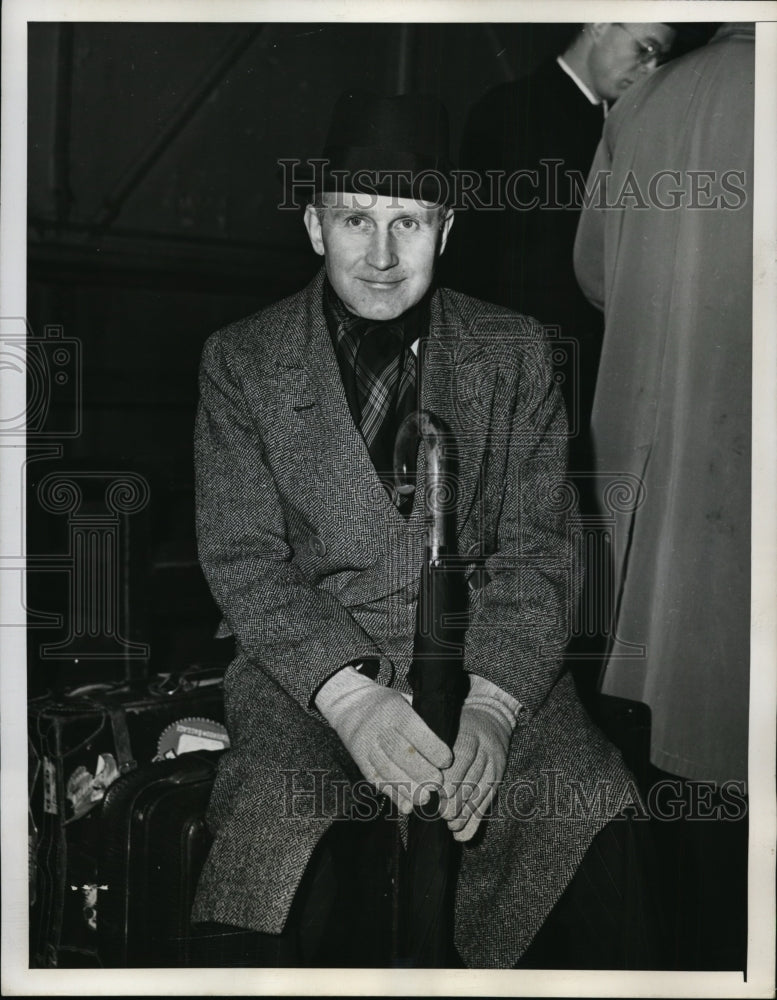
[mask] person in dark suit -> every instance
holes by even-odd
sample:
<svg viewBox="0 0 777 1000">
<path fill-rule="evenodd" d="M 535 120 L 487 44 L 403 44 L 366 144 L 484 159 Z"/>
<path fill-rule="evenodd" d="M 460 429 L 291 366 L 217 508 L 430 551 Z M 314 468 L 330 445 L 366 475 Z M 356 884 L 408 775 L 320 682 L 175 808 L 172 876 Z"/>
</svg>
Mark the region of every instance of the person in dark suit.
<svg viewBox="0 0 777 1000">
<path fill-rule="evenodd" d="M 495 208 L 466 207 L 457 223 L 463 235 L 449 257 L 445 278 L 455 288 L 533 316 L 546 326 L 554 328 L 556 372 L 567 405 L 571 439 L 571 462 L 573 470 L 587 471 L 591 468 L 587 445 L 587 431 L 602 335 L 601 316 L 580 292 L 573 270 L 573 245 L 587 177 L 609 106 L 636 81 L 653 72 L 670 52 L 676 33 L 672 26 L 661 23 L 584 23 L 564 51 L 525 78 L 493 88 L 475 103 L 468 115 L 461 148 L 460 168 L 477 172 L 483 179 L 480 201 Z M 499 171 L 501 181 L 489 181 L 486 171 Z"/>
<path fill-rule="evenodd" d="M 304 215 L 311 244 L 325 265 L 304 290 L 211 336 L 203 352 L 196 436 L 197 521 L 200 562 L 238 650 L 225 678 L 226 717 L 232 745 L 221 759 L 207 817 L 215 839 L 201 877 L 194 909 L 210 964 L 279 965 L 390 965 L 391 922 L 382 903 L 391 893 L 390 853 L 401 848 L 402 817 L 424 800 L 431 783 L 441 790 L 442 816 L 462 846 L 455 897 L 455 965 L 510 968 L 534 953 L 534 962 L 632 967 L 646 960 L 640 935 L 651 932 L 637 893 L 621 890 L 639 872 L 632 850 L 637 835 L 621 814 L 636 801 L 633 781 L 618 752 L 586 716 L 562 659 L 579 574 L 572 555 L 577 514 L 565 491 L 566 419 L 539 325 L 533 320 L 436 285 L 435 268 L 452 231 L 453 212 L 413 183 L 425 169 L 447 170 L 447 116 L 433 99 L 347 95 L 338 103 L 324 154 L 330 165 Z M 423 449 L 419 452 L 415 500 L 391 490 L 388 455 L 401 415 L 419 404 L 445 422 L 460 454 L 456 481 L 457 547 L 481 570 L 470 596 L 464 662 L 469 685 L 453 747 L 440 741 L 410 707 L 408 681 L 425 538 Z M 356 190 L 355 171 L 365 165 L 406 181 L 388 193 L 379 182 L 368 197 Z M 366 782 L 380 793 L 377 813 L 360 823 L 356 788 Z M 543 924 L 556 927 L 543 948 Z"/>
</svg>

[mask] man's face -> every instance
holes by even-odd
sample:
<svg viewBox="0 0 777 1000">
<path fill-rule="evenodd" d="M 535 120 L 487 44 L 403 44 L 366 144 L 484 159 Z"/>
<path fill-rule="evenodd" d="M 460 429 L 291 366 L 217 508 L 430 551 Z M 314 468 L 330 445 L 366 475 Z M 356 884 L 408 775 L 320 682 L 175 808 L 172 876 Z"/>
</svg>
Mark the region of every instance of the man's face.
<svg viewBox="0 0 777 1000">
<path fill-rule="evenodd" d="M 593 87 L 600 98 L 609 101 L 615 100 L 630 86 L 645 75 L 654 71 L 663 58 L 670 52 L 676 32 L 666 24 L 656 23 L 597 23 L 587 26 L 593 38 L 593 44 L 589 53 L 587 66 Z"/>
<path fill-rule="evenodd" d="M 327 275 L 332 287 L 349 310 L 359 316 L 376 320 L 390 320 L 400 316 L 419 302 L 431 285 L 436 258 L 444 250 L 454 213 L 429 202 L 386 196 L 344 193 L 335 194 L 323 193 L 323 208 L 306 207 L 305 224 L 314 250 L 324 256 Z"/>
</svg>

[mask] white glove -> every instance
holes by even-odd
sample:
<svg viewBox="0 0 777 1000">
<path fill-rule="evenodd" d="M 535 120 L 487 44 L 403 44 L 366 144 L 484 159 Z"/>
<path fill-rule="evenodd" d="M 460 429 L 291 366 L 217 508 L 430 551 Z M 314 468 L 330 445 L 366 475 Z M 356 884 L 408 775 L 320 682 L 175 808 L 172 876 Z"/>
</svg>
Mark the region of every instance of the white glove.
<svg viewBox="0 0 777 1000">
<path fill-rule="evenodd" d="M 453 765 L 443 773 L 443 795 L 441 799 L 441 816 L 447 823 L 456 841 L 467 841 L 473 837 L 496 792 L 505 770 L 509 745 L 521 705 L 503 690 L 480 676 L 472 674 L 470 678 L 470 690 L 463 704 L 458 733 L 453 752 Z"/>
<path fill-rule="evenodd" d="M 431 731 L 400 692 L 379 685 L 349 666 L 337 672 L 322 686 L 315 698 L 315 705 L 333 727 L 365 778 L 394 800 L 401 812 L 409 814 L 415 805 L 425 805 L 434 786 L 442 786 L 442 769 L 450 766 L 454 756 L 449 747 Z"/>
</svg>

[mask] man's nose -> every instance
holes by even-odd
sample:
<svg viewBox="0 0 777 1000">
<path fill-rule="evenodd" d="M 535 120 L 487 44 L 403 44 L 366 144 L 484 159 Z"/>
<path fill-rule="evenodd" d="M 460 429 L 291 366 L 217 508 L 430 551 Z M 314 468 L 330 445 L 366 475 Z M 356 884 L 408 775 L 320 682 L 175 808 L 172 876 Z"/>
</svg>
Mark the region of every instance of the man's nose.
<svg viewBox="0 0 777 1000">
<path fill-rule="evenodd" d="M 386 270 L 398 264 L 398 256 L 395 249 L 393 237 L 389 231 L 376 230 L 371 237 L 366 258 L 370 265 L 379 270 Z"/>
</svg>

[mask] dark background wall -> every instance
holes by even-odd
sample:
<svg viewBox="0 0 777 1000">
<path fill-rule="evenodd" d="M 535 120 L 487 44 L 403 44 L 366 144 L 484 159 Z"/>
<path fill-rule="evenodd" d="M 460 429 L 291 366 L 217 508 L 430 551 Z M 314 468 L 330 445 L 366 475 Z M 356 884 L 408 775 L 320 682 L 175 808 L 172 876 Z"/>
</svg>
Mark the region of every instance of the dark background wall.
<svg viewBox="0 0 777 1000">
<path fill-rule="evenodd" d="M 42 23 L 29 26 L 28 317 L 34 337 L 44 338 L 48 327 L 56 324 L 80 351 L 80 397 L 55 393 L 46 418 L 52 441 L 80 408 L 80 433 L 61 439 L 57 458 L 30 457 L 28 483 L 28 553 L 43 560 L 27 577 L 30 611 L 59 615 L 60 621 L 30 630 L 30 691 L 122 678 L 126 672 L 171 671 L 230 658 L 229 647 L 211 639 L 219 618 L 197 566 L 192 493 L 192 438 L 198 360 L 204 340 L 215 329 L 301 287 L 320 266 L 301 225 L 301 211 L 278 211 L 282 192 L 277 159 L 315 156 L 322 148 L 331 108 L 340 91 L 353 86 L 386 92 L 424 91 L 439 94 L 450 110 L 453 151 L 457 146 L 468 106 L 493 84 L 528 73 L 546 56 L 559 50 L 574 29 L 571 25 L 190 24 Z M 96 600 L 74 594 L 73 545 L 74 517 L 107 513 L 94 472 L 132 472 L 147 481 L 151 499 L 142 510 L 118 518 L 117 611 L 113 640 L 106 645 L 104 623 L 76 623 L 77 604 Z M 38 489 L 47 474 L 71 474 L 87 490 L 83 507 L 74 514 L 43 509 Z M 123 644 L 125 639 L 148 645 L 148 655 Z M 93 564 L 86 574 L 104 578 L 107 568 Z"/>
</svg>

